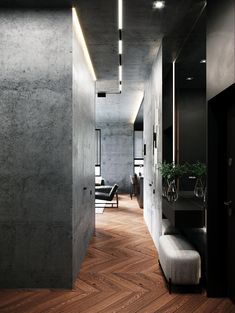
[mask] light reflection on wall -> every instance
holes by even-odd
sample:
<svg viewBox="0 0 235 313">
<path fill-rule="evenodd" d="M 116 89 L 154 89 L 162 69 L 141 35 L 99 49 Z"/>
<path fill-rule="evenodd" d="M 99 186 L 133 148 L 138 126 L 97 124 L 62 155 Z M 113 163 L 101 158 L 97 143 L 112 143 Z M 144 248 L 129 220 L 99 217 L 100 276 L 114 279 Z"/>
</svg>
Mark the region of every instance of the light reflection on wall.
<svg viewBox="0 0 235 313">
<path fill-rule="evenodd" d="M 96 77 L 95 73 L 87 47 L 84 36 L 82 30 L 77 13 L 75 8 L 72 8 L 72 12 L 73 22 L 74 29 L 81 43 L 86 60 L 87 63 L 94 81 L 98 80 L 96 78 Z"/>
</svg>

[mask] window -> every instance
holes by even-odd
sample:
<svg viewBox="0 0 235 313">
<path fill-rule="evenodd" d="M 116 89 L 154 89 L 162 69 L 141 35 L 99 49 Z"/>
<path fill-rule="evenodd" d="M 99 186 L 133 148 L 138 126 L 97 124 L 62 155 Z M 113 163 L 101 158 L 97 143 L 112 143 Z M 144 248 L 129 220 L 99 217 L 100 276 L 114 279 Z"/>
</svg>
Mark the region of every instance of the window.
<svg viewBox="0 0 235 313">
<path fill-rule="evenodd" d="M 95 132 L 95 176 L 101 176 L 101 131 L 100 129 L 96 129 Z"/>
</svg>

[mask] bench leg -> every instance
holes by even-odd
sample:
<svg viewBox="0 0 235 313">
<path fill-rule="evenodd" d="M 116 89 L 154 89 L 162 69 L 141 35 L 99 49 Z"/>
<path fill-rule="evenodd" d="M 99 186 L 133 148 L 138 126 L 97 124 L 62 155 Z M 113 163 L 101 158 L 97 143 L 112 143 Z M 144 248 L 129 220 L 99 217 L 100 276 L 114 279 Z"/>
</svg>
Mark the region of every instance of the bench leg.
<svg viewBox="0 0 235 313">
<path fill-rule="evenodd" d="M 172 285 L 171 278 L 169 278 L 168 286 L 169 290 L 169 294 L 171 294 L 172 290 Z"/>
<path fill-rule="evenodd" d="M 117 209 L 119 204 L 118 201 L 118 193 L 116 193 L 116 195 L 117 207 Z"/>
</svg>

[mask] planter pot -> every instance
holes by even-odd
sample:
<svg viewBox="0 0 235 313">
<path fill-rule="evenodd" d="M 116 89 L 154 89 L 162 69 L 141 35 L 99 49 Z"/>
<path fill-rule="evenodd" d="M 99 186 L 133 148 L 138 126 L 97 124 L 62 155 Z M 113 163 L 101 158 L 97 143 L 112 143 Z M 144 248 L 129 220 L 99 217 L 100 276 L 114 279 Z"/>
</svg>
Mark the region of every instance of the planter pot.
<svg viewBox="0 0 235 313">
<path fill-rule="evenodd" d="M 167 193 L 168 187 L 169 185 L 167 180 L 165 179 L 163 179 L 162 190 L 162 195 L 165 199 L 167 197 Z"/>
<path fill-rule="evenodd" d="M 168 182 L 167 194 L 166 192 L 166 197 L 169 202 L 173 202 L 177 201 L 178 197 L 178 194 L 176 185 L 175 180 Z"/>
<path fill-rule="evenodd" d="M 197 178 L 195 185 L 194 192 L 195 196 L 199 198 L 203 198 L 205 195 L 204 185 L 201 178 Z"/>
</svg>

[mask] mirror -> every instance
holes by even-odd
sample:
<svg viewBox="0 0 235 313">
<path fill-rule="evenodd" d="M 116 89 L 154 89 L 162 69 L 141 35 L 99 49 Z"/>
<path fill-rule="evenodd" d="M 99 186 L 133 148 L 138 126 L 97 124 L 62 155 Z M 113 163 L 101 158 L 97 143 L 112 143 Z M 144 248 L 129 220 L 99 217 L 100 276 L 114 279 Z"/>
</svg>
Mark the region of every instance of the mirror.
<svg viewBox="0 0 235 313">
<path fill-rule="evenodd" d="M 175 92 L 176 114 L 176 157 L 177 163 L 182 164 L 186 162 L 192 164 L 197 162 L 206 163 L 206 15 L 204 11 L 197 21 L 193 29 L 185 41 L 176 60 L 175 69 L 175 74 L 176 88 Z M 194 190 L 195 183 L 195 179 L 188 175 L 187 177 L 180 180 L 180 190 L 183 191 L 189 192 Z"/>
</svg>

